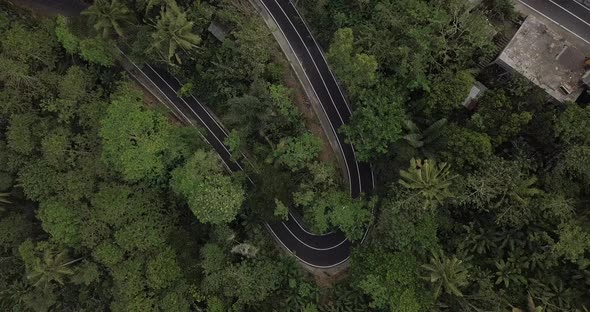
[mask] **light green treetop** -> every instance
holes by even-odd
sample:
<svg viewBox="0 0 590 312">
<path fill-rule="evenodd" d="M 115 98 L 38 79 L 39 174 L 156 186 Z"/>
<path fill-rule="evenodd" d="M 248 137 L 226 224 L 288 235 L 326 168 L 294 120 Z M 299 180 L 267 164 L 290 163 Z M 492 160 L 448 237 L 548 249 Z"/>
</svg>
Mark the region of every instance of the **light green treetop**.
<svg viewBox="0 0 590 312">
<path fill-rule="evenodd" d="M 194 23 L 187 18 L 187 13 L 182 11 L 174 1 L 170 1 L 164 10 L 162 10 L 160 16 L 157 18 L 152 35 L 153 42 L 149 48 L 159 54 L 166 62 L 171 62 L 172 58 L 179 64 L 182 63 L 178 49 L 187 52 L 194 49 L 201 41 L 201 37 L 194 33 L 192 29 Z"/>
<path fill-rule="evenodd" d="M 240 208 L 244 199 L 244 191 L 241 185 L 228 176 L 223 174 L 221 165 L 216 157 L 211 152 L 197 151 L 187 162 L 184 166 L 176 169 L 172 173 L 171 187 L 174 191 L 186 199 L 190 208 L 198 219 L 204 223 L 220 224 L 230 222 L 234 219 Z"/>
<path fill-rule="evenodd" d="M 114 32 L 119 36 L 124 36 L 124 27 L 132 21 L 132 16 L 130 10 L 122 3 L 118 0 L 96 0 L 93 5 L 86 10 L 82 12 L 82 15 L 87 15 L 95 30 L 101 34 L 103 38 L 110 37 Z"/>
<path fill-rule="evenodd" d="M 165 116 L 155 111 L 149 110 L 143 105 L 141 93 L 127 84 L 123 84 L 107 110 L 106 116 L 101 123 L 100 134 L 103 144 L 103 157 L 106 163 L 110 165 L 122 174 L 127 181 L 138 181 L 144 179 L 156 180 L 163 175 L 170 160 L 174 158 L 174 154 L 178 151 L 172 131 L 172 127 Z"/>
<path fill-rule="evenodd" d="M 452 184 L 451 182 L 455 177 L 450 173 L 448 164 L 444 163 L 437 164 L 434 160 L 417 160 L 412 158 L 410 162 L 410 168 L 407 170 L 401 170 L 400 173 L 401 178 L 398 182 L 405 188 L 416 191 L 425 201 L 425 208 L 436 207 L 441 204 L 447 199 L 454 196 L 449 189 Z"/>
</svg>

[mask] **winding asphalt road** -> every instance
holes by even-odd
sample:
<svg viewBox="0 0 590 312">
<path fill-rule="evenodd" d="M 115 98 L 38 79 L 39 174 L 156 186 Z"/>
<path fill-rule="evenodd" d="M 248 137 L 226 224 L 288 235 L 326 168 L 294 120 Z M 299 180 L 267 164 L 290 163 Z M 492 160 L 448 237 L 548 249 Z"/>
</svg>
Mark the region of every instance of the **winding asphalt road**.
<svg viewBox="0 0 590 312">
<path fill-rule="evenodd" d="M 148 64 L 138 65 L 127 59 L 135 68 L 136 73 L 149 82 L 155 90 L 150 90 L 161 102 L 172 104 L 179 117 L 186 123 L 207 130 L 202 133 L 203 139 L 213 147 L 229 172 L 243 171 L 245 164 L 241 161 L 232 160 L 231 154 L 223 142 L 228 134 L 224 128 L 211 113 L 193 96 L 179 96 L 178 91 L 181 87 L 181 83 L 167 72 Z M 288 220 L 284 222 L 265 224 L 276 240 L 301 261 L 313 267 L 320 268 L 329 268 L 340 264 L 349 258 L 351 244 L 341 232 L 335 232 L 324 235 L 318 235 L 310 232 L 302 225 L 299 217 L 290 213 Z M 242 159 L 246 159 L 244 155 Z"/>
<path fill-rule="evenodd" d="M 305 78 L 310 82 L 315 96 L 319 99 L 322 109 L 330 124 L 330 128 L 337 140 L 344 159 L 344 163 L 350 185 L 350 193 L 353 198 L 357 198 L 362 194 L 370 194 L 374 187 L 373 174 L 370 165 L 357 160 L 353 146 L 346 143 L 344 138 L 339 132 L 340 127 L 347 123 L 350 119 L 352 111 L 345 97 L 327 63 L 322 51 L 294 5 L 289 0 L 260 0 L 263 5 L 272 18 L 287 41 L 292 53 L 297 56 L 297 60 L 305 72 Z M 269 225 L 269 229 L 283 246 L 289 250 L 300 260 L 309 265 L 322 268 L 329 268 L 340 264 L 349 259 L 351 244 L 340 231 L 326 235 L 317 235 L 306 233 L 302 227 L 292 226 L 286 223 Z"/>
<path fill-rule="evenodd" d="M 330 127 L 337 139 L 343 155 L 350 185 L 351 196 L 355 198 L 363 194 L 369 194 L 373 188 L 373 177 L 371 167 L 366 163 L 362 163 L 357 160 L 353 147 L 345 142 L 343 137 L 338 131 L 340 127 L 350 120 L 351 110 L 342 91 L 328 66 L 321 50 L 295 8 L 287 1 L 278 2 L 270 0 L 264 2 L 285 35 L 306 72 L 306 76 L 313 88 L 330 123 Z M 287 221 L 268 224 L 266 226 L 279 243 L 303 263 L 316 268 L 327 269 L 343 263 L 350 258 L 351 242 L 339 231 L 323 235 L 319 235 L 306 230 L 298 216 L 291 214 Z M 173 104 L 187 122 L 192 124 L 194 120 L 198 121 L 199 126 L 206 130 L 204 137 L 216 150 L 227 169 L 231 172 L 243 170 L 244 166 L 240 161 L 233 160 L 228 149 L 223 143 L 228 133 L 212 114 L 193 96 L 182 97 L 177 94 L 181 84 L 166 71 L 155 68 L 147 63 L 140 66 L 135 65 L 137 70 L 155 86 L 159 92 L 152 92 L 157 96 L 165 96 L 165 99 L 159 99 Z"/>
<path fill-rule="evenodd" d="M 265 6 L 287 39 L 292 50 L 297 56 L 300 64 L 306 72 L 306 78 L 311 84 L 316 97 L 320 100 L 323 111 L 330 123 L 330 129 L 337 139 L 343 156 L 350 186 L 350 194 L 354 199 L 364 194 L 370 194 L 374 186 L 372 170 L 369 164 L 359 162 L 356 158 L 353 146 L 346 143 L 339 131 L 340 127 L 349 121 L 351 116 L 351 109 L 345 97 L 329 67 L 320 48 L 294 6 L 288 1 L 262 0 Z M 162 102 L 172 104 L 178 116 L 189 124 L 206 130 L 201 135 L 216 151 L 225 167 L 231 172 L 243 170 L 245 164 L 232 158 L 228 148 L 223 143 L 228 133 L 208 109 L 193 96 L 179 96 L 180 82 L 170 74 L 149 64 L 138 65 L 127 59 L 135 68 L 135 72 L 150 83 L 151 87 L 157 89 L 149 91 Z M 298 259 L 309 266 L 325 269 L 334 267 L 347 261 L 350 256 L 351 243 L 342 232 L 334 232 L 323 235 L 317 235 L 306 230 L 298 216 L 290 213 L 287 221 L 267 224 L 267 228 L 278 241 Z M 57 11 L 56 13 L 67 11 L 68 15 L 76 15 L 84 6 L 70 6 L 66 8 L 59 6 L 72 0 L 53 0 L 46 2 L 39 0 L 26 0 L 39 8 L 48 5 Z M 122 52 L 123 57 L 128 57 Z"/>
</svg>

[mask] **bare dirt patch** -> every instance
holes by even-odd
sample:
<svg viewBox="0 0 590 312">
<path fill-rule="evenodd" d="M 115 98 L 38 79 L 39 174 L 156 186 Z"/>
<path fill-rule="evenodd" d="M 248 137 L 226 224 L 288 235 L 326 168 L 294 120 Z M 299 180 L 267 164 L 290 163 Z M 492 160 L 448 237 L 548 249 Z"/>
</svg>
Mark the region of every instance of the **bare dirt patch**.
<svg viewBox="0 0 590 312">
<path fill-rule="evenodd" d="M 279 54 L 274 56 L 277 62 L 283 65 L 285 69 L 283 77 L 283 81 L 287 87 L 293 90 L 293 103 L 301 113 L 304 119 L 306 128 L 322 141 L 322 150 L 319 156 L 320 161 L 332 163 L 338 166 L 334 152 L 317 116 L 316 115 L 311 104 L 307 98 L 305 92 L 295 74 L 285 59 L 282 53 L 278 52 L 276 53 Z"/>
<path fill-rule="evenodd" d="M 316 273 L 313 275 L 316 285 L 322 288 L 330 288 L 337 283 L 347 278 L 349 275 L 348 269 L 339 272 L 333 275 L 329 275 L 324 273 L 325 272 L 320 272 Z"/>
</svg>

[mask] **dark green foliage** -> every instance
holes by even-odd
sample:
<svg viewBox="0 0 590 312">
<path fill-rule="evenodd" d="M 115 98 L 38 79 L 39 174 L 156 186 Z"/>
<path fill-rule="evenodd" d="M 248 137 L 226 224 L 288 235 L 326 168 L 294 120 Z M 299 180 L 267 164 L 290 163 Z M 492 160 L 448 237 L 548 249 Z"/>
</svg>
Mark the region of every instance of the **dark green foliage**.
<svg viewBox="0 0 590 312">
<path fill-rule="evenodd" d="M 547 95 L 524 78 L 499 76 L 493 65 L 479 72 L 474 65 L 491 53 L 493 28 L 502 33 L 505 21 L 518 18 L 510 1 L 486 1 L 475 9 L 466 1 L 310 1 L 302 0 L 298 3 L 316 35 L 327 50 L 334 71 L 351 97 L 354 109 L 351 122 L 344 131 L 362 159 L 376 159 L 376 173 L 384 198 L 378 206 L 377 223 L 368 238 L 369 246 L 358 249 L 352 265 L 355 286 L 365 293 L 379 310 L 522 311 L 584 310 L 588 308 L 588 255 L 587 236 L 590 230 L 587 211 L 588 177 L 588 109 L 573 103 L 557 106 L 547 103 Z M 438 274 L 428 274 L 428 283 L 416 282 L 428 294 L 417 298 L 437 298 L 432 302 L 421 302 L 395 292 L 400 283 L 394 269 L 375 271 L 389 261 L 400 267 L 400 254 L 410 255 L 415 262 Z M 457 178 L 440 189 L 435 186 L 435 171 L 422 175 L 414 168 L 407 170 L 407 161 L 413 158 L 426 158 L 451 164 Z M 350 75 L 355 69 L 355 56 L 365 53 L 377 60 L 376 78 L 366 79 L 367 84 L 355 84 Z M 489 88 L 471 112 L 460 106 L 475 78 Z M 428 128 L 444 119 L 449 123 L 430 134 Z M 437 210 L 421 210 L 427 204 L 437 203 Z M 454 275 L 461 277 L 456 285 L 449 284 Z M 407 283 L 403 290 L 420 289 Z M 402 185 L 398 184 L 403 169 Z M 446 256 L 438 256 L 441 248 Z M 395 304 L 388 304 L 395 297 Z"/>
<path fill-rule="evenodd" d="M 401 252 L 389 253 L 379 249 L 369 250 L 360 249 L 359 251 L 363 251 L 363 255 L 357 254 L 353 261 L 353 266 L 359 268 L 359 272 L 353 272 L 355 286 L 371 298 L 370 307 L 392 311 L 420 311 L 425 308 L 428 304 L 429 299 L 424 296 L 426 291 L 422 288 L 418 274 L 419 270 L 417 259 L 407 252 Z"/>
<path fill-rule="evenodd" d="M 246 1 L 215 1 L 103 0 L 95 2 L 87 15 L 39 22 L 0 5 L 0 272 L 0 311 L 391 311 L 586 311 L 590 306 L 590 229 L 587 205 L 590 186 L 589 109 L 576 104 L 548 105 L 544 93 L 522 78 L 496 77 L 492 66 L 479 71 L 473 67 L 492 52 L 491 30 L 499 20 L 515 18 L 508 1 L 488 1 L 476 8 L 462 0 L 342 1 L 295 0 L 328 55 L 327 59 L 349 97 L 354 116 L 342 131 L 361 159 L 374 161 L 377 186 L 372 198 L 351 199 L 315 134 L 300 94 L 288 88 L 295 83 L 271 33 Z M 145 106 L 145 94 L 118 73 L 114 43 L 138 60 L 165 63 L 185 84 L 180 93 L 197 96 L 219 116 L 231 134 L 226 143 L 236 160 L 241 160 L 256 186 L 243 190 L 244 175 L 229 176 L 195 130 L 178 126 L 164 115 Z M 370 231 L 362 245 L 354 245 L 349 275 L 330 288 L 317 287 L 290 257 L 281 257 L 261 224 L 284 217 L 288 209 L 298 209 L 315 232 L 341 230 L 352 240 L 361 240 L 369 223 Z M 475 77 L 489 87 L 472 112 L 460 106 Z M 224 29 L 225 40 L 219 41 L 206 30 L 213 19 Z M 406 168 L 410 159 L 428 159 L 428 163 L 416 161 Z"/>
<path fill-rule="evenodd" d="M 367 91 L 362 93 L 359 97 L 359 108 L 354 111 L 352 117 L 350 124 L 344 126 L 342 131 L 347 136 L 348 142 L 354 145 L 359 158 L 365 160 L 387 153 L 391 144 L 397 141 L 401 136 L 402 121 L 405 120 L 400 97 L 391 94 L 391 90 L 381 89 L 377 91 Z"/>
<path fill-rule="evenodd" d="M 471 73 L 467 71 L 461 71 L 455 74 L 451 72 L 445 72 L 440 74 L 435 77 L 432 86 L 423 99 L 419 100 L 418 105 L 419 110 L 418 115 L 422 115 L 428 117 L 428 119 L 443 118 L 464 107 L 460 106 L 467 96 L 475 80 Z"/>
<path fill-rule="evenodd" d="M 305 133 L 297 137 L 288 137 L 280 141 L 276 147 L 274 153 L 275 162 L 285 166 L 291 170 L 296 171 L 304 168 L 309 163 L 316 159 L 321 149 L 321 141 L 310 133 Z"/>
<path fill-rule="evenodd" d="M 558 118 L 556 126 L 556 133 L 559 138 L 568 143 L 588 143 L 590 140 L 590 132 L 589 128 L 590 118 L 590 109 L 588 106 L 583 108 L 574 103 L 566 103 L 566 110 Z"/>
<path fill-rule="evenodd" d="M 61 44 L 67 53 L 71 54 L 75 54 L 78 50 L 80 44 L 80 40 L 70 31 L 69 26 L 69 21 L 66 17 L 60 15 L 60 16 L 56 17 L 56 26 L 55 31 L 57 39 Z"/>
<path fill-rule="evenodd" d="M 430 263 L 422 265 L 427 274 L 424 278 L 432 284 L 435 298 L 439 297 L 443 291 L 449 295 L 457 297 L 464 297 L 460 289 L 468 284 L 468 268 L 463 262 L 455 257 L 448 257 L 442 253 L 434 253 L 430 261 Z"/>
<path fill-rule="evenodd" d="M 94 38 L 83 39 L 80 43 L 80 56 L 85 60 L 92 63 L 104 66 L 110 66 L 114 65 L 114 52 L 112 48 L 111 42 L 110 42 L 98 37 Z"/>
<path fill-rule="evenodd" d="M 126 25 L 131 22 L 132 18 L 130 10 L 119 0 L 98 0 L 86 10 L 82 12 L 82 14 L 88 16 L 89 21 L 93 26 L 95 30 L 105 38 L 115 35 L 122 36 L 124 35 L 124 29 Z"/>
<path fill-rule="evenodd" d="M 410 167 L 406 170 L 401 170 L 399 184 L 417 195 L 424 203 L 422 208 L 435 208 L 444 203 L 444 201 L 454 196 L 450 189 L 452 184 L 452 180 L 457 177 L 450 173 L 449 165 L 445 163 L 437 163 L 432 160 L 417 160 L 413 158 L 410 161 Z"/>
<path fill-rule="evenodd" d="M 377 70 L 378 64 L 374 56 L 370 56 L 364 53 L 358 54 L 353 54 L 354 47 L 353 46 L 354 41 L 352 29 L 348 28 L 344 28 L 337 31 L 334 36 L 334 39 L 326 56 L 332 66 L 334 66 L 335 73 L 345 84 L 346 88 L 352 96 L 358 95 L 360 91 L 364 88 L 372 86 L 377 80 Z"/>
<path fill-rule="evenodd" d="M 495 90 L 487 92 L 479 101 L 479 110 L 471 118 L 469 122 L 471 128 L 488 134 L 492 139 L 492 143 L 496 146 L 513 139 L 518 135 L 524 126 L 529 123 L 532 117 L 531 113 L 527 111 L 521 111 L 510 99 L 504 90 Z"/>
<path fill-rule="evenodd" d="M 175 61 L 180 64 L 182 62 L 178 49 L 184 52 L 191 52 L 201 41 L 200 37 L 192 32 L 193 22 L 187 19 L 187 13 L 182 11 L 174 1 L 169 1 L 168 4 L 157 19 L 154 27 L 154 31 L 151 35 L 151 41 L 150 50 L 161 57 L 166 62 L 171 63 L 173 56 Z"/>
<path fill-rule="evenodd" d="M 396 189 L 397 196 L 386 201 L 380 205 L 381 212 L 377 221 L 375 232 L 375 236 L 384 238 L 383 245 L 392 249 L 406 251 L 410 250 L 419 254 L 424 255 L 429 254 L 431 250 L 436 250 L 438 246 L 437 230 L 438 226 L 436 217 L 436 213 L 428 212 L 416 208 L 424 205 L 422 200 L 416 196 L 411 196 L 400 189 Z"/>
<path fill-rule="evenodd" d="M 453 124 L 450 124 L 443 132 L 441 140 L 443 147 L 440 153 L 442 159 L 447 159 L 451 160 L 454 168 L 463 168 L 467 170 L 471 168 L 476 168 L 483 164 L 492 154 L 493 152 L 490 136 L 484 133 L 479 132 Z M 461 154 L 456 152 L 461 150 Z"/>
</svg>

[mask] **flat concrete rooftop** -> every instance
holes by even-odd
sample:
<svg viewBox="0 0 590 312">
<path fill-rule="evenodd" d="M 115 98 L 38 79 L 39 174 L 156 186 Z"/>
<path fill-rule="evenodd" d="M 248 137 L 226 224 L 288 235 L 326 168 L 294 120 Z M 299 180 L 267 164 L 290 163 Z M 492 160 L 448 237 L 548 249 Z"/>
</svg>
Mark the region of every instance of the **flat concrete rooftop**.
<svg viewBox="0 0 590 312">
<path fill-rule="evenodd" d="M 576 100 L 583 90 L 581 79 L 585 72 L 584 63 L 586 57 L 590 56 L 590 46 L 579 46 L 567 40 L 559 31 L 552 28 L 533 16 L 528 16 L 515 35 L 495 62 L 506 69 L 518 72 L 542 88 L 550 95 L 560 102 Z"/>
</svg>

